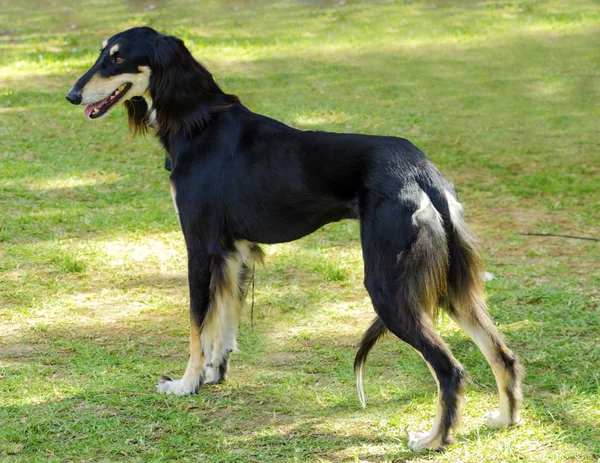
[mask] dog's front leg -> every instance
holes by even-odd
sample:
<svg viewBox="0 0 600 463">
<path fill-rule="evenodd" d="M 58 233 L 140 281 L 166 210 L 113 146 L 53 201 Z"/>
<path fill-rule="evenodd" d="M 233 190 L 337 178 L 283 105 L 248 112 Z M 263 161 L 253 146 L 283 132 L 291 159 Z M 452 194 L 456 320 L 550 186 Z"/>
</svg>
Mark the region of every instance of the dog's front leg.
<svg viewBox="0 0 600 463">
<path fill-rule="evenodd" d="M 179 395 L 197 393 L 199 387 L 203 384 L 206 359 L 211 359 L 212 353 L 205 350 L 211 350 L 212 338 L 211 328 L 213 324 L 210 319 L 215 317 L 209 313 L 210 303 L 210 263 L 208 255 L 204 249 L 196 251 L 188 249 L 188 274 L 190 294 L 190 355 L 186 370 L 181 380 L 172 380 L 168 377 L 162 375 L 156 388 L 158 392 Z"/>
</svg>

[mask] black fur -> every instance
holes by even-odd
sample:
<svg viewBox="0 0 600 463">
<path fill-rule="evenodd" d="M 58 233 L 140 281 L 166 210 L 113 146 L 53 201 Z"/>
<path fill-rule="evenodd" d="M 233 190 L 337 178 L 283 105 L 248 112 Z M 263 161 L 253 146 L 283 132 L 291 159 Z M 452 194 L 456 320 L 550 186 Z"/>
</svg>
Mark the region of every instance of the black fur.
<svg viewBox="0 0 600 463">
<path fill-rule="evenodd" d="M 359 369 L 363 369 L 366 363 L 367 356 L 376 343 L 386 334 L 388 330 L 382 320 L 377 316 L 364 334 L 361 340 L 359 348 L 355 357 L 354 368 L 357 373 Z M 364 375 L 364 371 L 360 373 Z"/>
<path fill-rule="evenodd" d="M 125 101 L 124 104 L 127 110 L 130 130 L 135 134 L 142 133 L 146 133 L 149 129 L 149 124 L 150 124 L 148 104 L 144 98 L 139 96 Z M 166 170 L 170 170 L 170 168 Z"/>
<path fill-rule="evenodd" d="M 140 97 L 126 102 L 131 129 L 143 133 L 154 122 L 156 133 L 168 154 L 166 165 L 171 171 L 170 179 L 177 192 L 176 202 L 188 252 L 192 323 L 203 325 L 215 294 L 227 284 L 225 264 L 239 239 L 255 243 L 280 243 L 299 239 L 328 223 L 345 219 L 359 219 L 365 267 L 365 284 L 378 316 L 363 337 L 355 362 L 355 369 L 362 372 L 369 350 L 388 329 L 416 349 L 431 366 L 440 385 L 441 422 L 438 432 L 440 449 L 450 442 L 449 431 L 457 423 L 458 405 L 463 388 L 464 370 L 433 328 L 433 318 L 439 304 L 453 314 L 487 321 L 485 308 L 476 305 L 482 285 L 478 280 L 482 265 L 474 240 L 451 219 L 448 195 L 456 199 L 454 187 L 409 140 L 394 137 L 302 131 L 253 112 L 241 104 L 236 96 L 223 93 L 208 71 L 194 59 L 180 39 L 160 34 L 149 28 L 135 28 L 112 37 L 108 44 L 119 42 L 121 52 L 136 66 L 149 66 L 152 71 L 149 86 L 152 108 Z M 516 371 L 516 357 L 499 342 L 498 347 L 508 370 Z M 227 359 L 218 368 L 223 379 L 227 368 Z"/>
</svg>

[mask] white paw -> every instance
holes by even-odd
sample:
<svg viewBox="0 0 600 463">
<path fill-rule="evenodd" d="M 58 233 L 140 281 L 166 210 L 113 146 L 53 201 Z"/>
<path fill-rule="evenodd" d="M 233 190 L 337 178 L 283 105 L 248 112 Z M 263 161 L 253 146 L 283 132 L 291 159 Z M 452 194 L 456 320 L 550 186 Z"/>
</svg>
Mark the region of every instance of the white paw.
<svg viewBox="0 0 600 463">
<path fill-rule="evenodd" d="M 419 452 L 425 449 L 433 450 L 437 450 L 440 446 L 441 442 L 434 443 L 434 437 L 432 437 L 430 433 L 423 431 L 418 431 L 414 432 L 409 432 L 408 446 L 410 450 L 415 452 Z"/>
<path fill-rule="evenodd" d="M 503 429 L 511 425 L 510 420 L 503 419 L 499 411 L 489 412 L 484 415 L 484 419 L 489 427 L 497 429 Z"/>
<path fill-rule="evenodd" d="M 156 387 L 157 392 L 162 393 L 168 394 L 179 395 L 194 394 L 197 390 L 197 386 L 193 384 L 186 384 L 181 380 L 171 380 L 165 377 L 161 377 Z"/>
<path fill-rule="evenodd" d="M 216 384 L 221 380 L 220 375 L 218 371 L 218 368 L 211 367 L 207 367 L 205 371 L 205 377 L 204 384 Z"/>
</svg>

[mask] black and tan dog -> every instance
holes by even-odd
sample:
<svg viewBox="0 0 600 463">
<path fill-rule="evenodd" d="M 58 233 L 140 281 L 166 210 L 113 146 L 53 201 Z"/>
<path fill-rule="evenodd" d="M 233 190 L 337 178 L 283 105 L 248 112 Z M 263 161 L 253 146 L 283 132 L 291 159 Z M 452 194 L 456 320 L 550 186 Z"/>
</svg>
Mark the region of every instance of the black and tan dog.
<svg viewBox="0 0 600 463">
<path fill-rule="evenodd" d="M 438 411 L 431 432 L 409 433 L 410 449 L 442 449 L 451 441 L 450 430 L 455 425 L 466 372 L 434 329 L 434 313 L 441 307 L 477 344 L 494 371 L 500 396 L 499 411 L 486 414 L 487 423 L 496 428 L 514 425 L 518 421 L 521 369 L 515 355 L 508 349 L 489 317 L 479 277 L 484 267 L 474 237 L 468 229 L 453 185 L 445 179 L 423 153 L 403 138 L 301 131 L 246 109 L 236 96 L 225 94 L 179 39 L 144 27 L 127 30 L 105 41 L 96 64 L 79 79 L 66 97 L 72 104 L 86 104 L 85 115 L 92 119 L 103 117 L 121 101 L 125 102 L 133 131 L 155 130 L 172 164 L 171 188 L 188 251 L 191 332 L 189 362 L 181 380 L 162 377 L 156 390 L 172 394 L 195 393 L 201 385 L 224 380 L 230 353 L 234 350 L 240 315 L 244 302 L 244 283 L 254 262 L 262 257 L 257 243 L 279 243 L 298 239 L 333 221 L 358 218 L 364 259 L 365 285 L 378 315 L 363 337 L 354 365 L 361 404 L 365 403 L 362 382 L 367 353 L 388 329 L 423 356 L 438 384 Z"/>
</svg>

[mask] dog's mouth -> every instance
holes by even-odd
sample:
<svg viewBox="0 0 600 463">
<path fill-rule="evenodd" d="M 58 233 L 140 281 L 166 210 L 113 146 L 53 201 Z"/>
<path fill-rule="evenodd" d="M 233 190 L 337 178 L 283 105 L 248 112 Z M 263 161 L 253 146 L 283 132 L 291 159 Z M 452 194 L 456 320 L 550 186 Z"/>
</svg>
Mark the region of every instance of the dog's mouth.
<svg viewBox="0 0 600 463">
<path fill-rule="evenodd" d="M 130 83 L 125 83 L 117 88 L 110 96 L 105 99 L 95 103 L 87 105 L 84 111 L 85 116 L 91 119 L 99 118 L 100 117 L 107 113 L 109 109 L 122 99 L 122 98 L 133 85 Z"/>
</svg>

